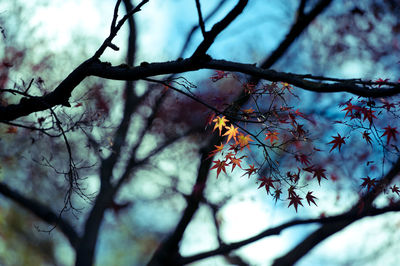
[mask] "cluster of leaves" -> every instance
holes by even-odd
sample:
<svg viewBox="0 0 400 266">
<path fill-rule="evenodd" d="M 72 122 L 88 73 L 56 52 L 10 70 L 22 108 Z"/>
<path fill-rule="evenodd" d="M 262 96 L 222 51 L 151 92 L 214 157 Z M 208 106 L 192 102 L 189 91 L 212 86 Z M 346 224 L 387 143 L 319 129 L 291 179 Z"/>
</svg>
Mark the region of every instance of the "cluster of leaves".
<svg viewBox="0 0 400 266">
<path fill-rule="evenodd" d="M 349 130 L 344 134 L 338 132 L 330 142 L 325 142 L 325 146 L 330 147 L 329 154 L 323 154 L 324 150 L 316 147 L 318 139 L 312 139 L 309 131 L 304 123 L 308 123 L 314 126 L 318 124 L 313 118 L 288 105 L 298 96 L 294 94 L 292 86 L 284 82 L 258 85 L 240 82 L 245 92 L 249 96 L 251 105 L 237 112 L 236 116 L 228 112 L 221 111 L 217 117 L 214 113 L 209 119 L 209 123 L 214 125 L 213 131 L 226 138 L 226 144 L 216 145 L 214 150 L 209 154 L 209 159 L 219 155 L 213 162 L 211 169 L 215 169 L 218 177 L 222 171 L 227 175 L 227 168 L 232 172 L 237 168 L 245 172 L 241 175 L 246 177 L 259 176 L 256 181 L 260 188 L 264 187 L 268 195 L 272 196 L 275 200 L 288 200 L 288 207 L 293 206 L 296 211 L 305 199 L 309 205 L 313 204 L 317 205 L 312 191 L 306 188 L 311 185 L 311 180 L 316 180 L 320 186 L 322 179 L 328 180 L 329 174 L 320 160 L 313 160 L 317 157 L 327 156 L 331 153 L 342 153 L 347 141 L 356 141 L 349 136 L 355 132 L 360 132 L 359 137 L 372 147 L 375 143 L 381 145 L 386 152 L 398 153 L 399 151 L 396 145 L 398 130 L 391 124 L 378 128 L 375 122 L 381 116 L 383 112 L 390 113 L 394 119 L 398 118 L 395 109 L 400 103 L 394 103 L 382 100 L 382 104 L 376 104 L 373 100 L 363 98 L 351 99 L 341 105 L 341 111 L 346 112 L 342 120 L 333 123 L 347 126 Z M 376 179 L 364 178 L 360 177 L 361 187 L 368 191 L 375 188 Z M 210 79 L 214 82 L 231 77 L 241 82 L 239 78 L 223 71 L 218 71 Z M 249 146 L 256 146 L 258 151 L 263 150 L 262 162 L 258 164 L 258 158 Z M 393 193 L 399 194 L 398 186 L 394 185 L 390 188 Z M 337 180 L 337 176 L 333 172 L 330 177 L 333 181 Z M 243 166 L 243 160 L 249 163 L 247 167 Z M 286 167 L 289 171 L 285 174 L 281 173 Z M 287 192 L 286 198 L 282 198 L 283 191 Z M 269 106 L 265 107 L 265 102 L 270 102 Z M 381 123 L 387 120 L 382 117 Z M 290 168 L 298 169 L 290 172 Z M 381 139 L 386 138 L 386 143 Z M 280 160 L 283 156 L 286 160 Z"/>
<path fill-rule="evenodd" d="M 253 84 L 240 82 L 240 78 L 218 70 L 211 80 L 215 82 L 221 79 L 231 77 L 239 81 L 245 92 L 250 98 L 253 104 L 246 109 L 240 109 L 238 117 L 227 117 L 222 114 L 218 116 L 213 115 L 209 118 L 209 122 L 214 124 L 213 131 L 217 132 L 219 136 L 226 137 L 226 144 L 215 145 L 215 149 L 209 154 L 209 158 L 221 156 L 214 160 L 211 169 L 215 169 L 218 177 L 221 172 L 227 173 L 228 168 L 232 172 L 237 168 L 245 172 L 241 175 L 246 177 L 259 176 L 256 181 L 260 189 L 264 187 L 268 195 L 272 196 L 277 201 L 282 199 L 282 191 L 285 186 L 287 194 L 288 207 L 293 206 L 297 212 L 298 205 L 302 206 L 303 194 L 309 205 L 312 203 L 317 205 L 312 191 L 303 192 L 304 184 L 300 184 L 300 179 L 307 173 L 312 174 L 306 179 L 315 178 L 320 183 L 322 178 L 326 178 L 325 169 L 318 165 L 311 165 L 311 155 L 319 149 L 310 146 L 309 135 L 304 125 L 300 123 L 300 119 L 306 121 L 311 121 L 305 114 L 287 105 L 286 97 L 296 98 L 292 87 L 287 83 L 278 83 L 274 82 L 257 87 Z M 297 167 L 297 172 L 287 172 L 284 176 L 281 171 L 283 165 L 279 162 L 280 158 L 286 154 L 290 154 L 290 168 L 294 163 Z M 262 163 L 257 163 L 257 157 L 252 151 L 250 146 L 254 146 L 263 151 Z M 248 161 L 256 161 L 246 167 L 242 166 L 244 158 Z M 262 101 L 272 103 L 266 108 L 257 103 Z M 312 150 L 306 154 L 304 150 Z"/>
</svg>

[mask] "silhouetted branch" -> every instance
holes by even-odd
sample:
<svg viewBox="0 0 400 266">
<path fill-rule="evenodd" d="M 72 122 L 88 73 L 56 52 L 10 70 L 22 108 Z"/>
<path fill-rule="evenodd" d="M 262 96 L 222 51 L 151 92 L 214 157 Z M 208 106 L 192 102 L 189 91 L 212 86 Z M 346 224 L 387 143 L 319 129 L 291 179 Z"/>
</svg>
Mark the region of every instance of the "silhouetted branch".
<svg viewBox="0 0 400 266">
<path fill-rule="evenodd" d="M 60 230 L 67 238 L 76 251 L 78 247 L 79 237 L 77 233 L 73 227 L 64 219 L 58 214 L 58 215 L 45 205 L 33 199 L 25 197 L 18 192 L 9 188 L 5 183 L 0 183 L 0 193 L 17 203 L 24 208 L 32 213 L 45 222 L 51 225 L 56 225 Z"/>
<path fill-rule="evenodd" d="M 195 51 L 192 56 L 193 58 L 198 57 L 205 55 L 205 54 L 209 48 L 213 43 L 215 39 L 223 30 L 229 26 L 232 21 L 233 21 L 241 14 L 248 2 L 248 0 L 239 0 L 238 4 L 220 21 L 214 25 L 210 31 L 206 32 L 204 39 L 200 44 Z"/>
<path fill-rule="evenodd" d="M 197 25 L 193 26 L 191 30 L 187 36 L 184 44 L 178 57 L 183 57 L 183 55 L 187 48 L 189 43 L 192 38 L 193 35 L 199 27 L 198 23 Z M 212 11 L 204 18 L 204 22 L 206 22 L 210 19 L 220 10 L 223 5 L 223 4 L 227 2 L 227 0 L 220 0 L 220 1 Z"/>
<path fill-rule="evenodd" d="M 294 42 L 297 37 L 303 32 L 316 17 L 333 1 L 331 0 L 320 0 L 315 6 L 309 13 L 299 16 L 284 39 L 280 44 L 266 60 L 261 64 L 261 68 L 267 69 L 271 67 L 276 61 L 282 57 L 282 56 Z M 299 11 L 305 9 L 302 2 L 299 7 Z"/>
<path fill-rule="evenodd" d="M 196 3 L 197 13 L 198 11 L 199 25 L 204 38 L 206 38 L 206 34 L 204 22 L 201 10 L 200 0 L 195 0 Z"/>
<path fill-rule="evenodd" d="M 325 225 L 315 231 L 290 251 L 281 257 L 275 260 L 274 265 L 291 265 L 295 263 L 317 245 L 325 239 L 346 227 L 358 219 L 348 219 L 346 220 L 340 220 L 335 223 Z M 370 191 L 358 201 L 348 213 L 352 213 L 353 215 L 366 216 L 370 213 L 381 214 L 380 210 L 378 209 L 371 208 L 372 203 L 376 198 L 392 181 L 396 177 L 400 171 L 400 156 L 396 163 L 392 167 L 390 171 L 379 181 L 375 189 Z M 399 204 L 394 207 L 387 207 L 388 212 L 392 208 L 398 208 Z M 385 210 L 384 207 L 381 211 Z"/>
<path fill-rule="evenodd" d="M 299 220 L 295 220 L 288 222 L 276 227 L 268 229 L 254 236 L 244 240 L 228 244 L 223 245 L 218 248 L 214 250 L 197 254 L 192 256 L 184 257 L 179 261 L 183 264 L 186 264 L 203 259 L 214 256 L 228 253 L 239 248 L 269 236 L 278 235 L 284 230 L 293 226 L 309 224 L 316 223 L 331 226 L 339 222 L 348 224 L 369 216 L 375 216 L 383 214 L 390 212 L 395 212 L 400 211 L 400 204 L 381 208 L 372 208 L 367 210 L 369 211 L 359 214 L 354 210 L 338 215 L 329 217 L 310 219 Z M 288 264 L 276 264 L 279 265 L 294 265 L 288 262 Z M 293 251 L 288 253 L 293 253 Z"/>
</svg>

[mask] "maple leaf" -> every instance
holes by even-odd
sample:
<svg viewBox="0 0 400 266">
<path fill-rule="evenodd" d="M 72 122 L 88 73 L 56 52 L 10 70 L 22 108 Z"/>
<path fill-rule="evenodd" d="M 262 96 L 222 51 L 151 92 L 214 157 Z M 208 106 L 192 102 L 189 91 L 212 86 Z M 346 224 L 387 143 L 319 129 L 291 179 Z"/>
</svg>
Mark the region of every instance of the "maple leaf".
<svg viewBox="0 0 400 266">
<path fill-rule="evenodd" d="M 216 164 L 211 168 L 210 169 L 210 170 L 215 169 L 217 169 L 217 179 L 219 175 L 221 171 L 222 170 L 226 175 L 226 172 L 225 167 L 228 166 L 228 165 L 224 159 L 224 161 L 218 160 L 216 161 L 214 161 L 212 162 Z"/>
<path fill-rule="evenodd" d="M 242 175 L 243 176 L 248 174 L 248 178 L 250 178 L 250 174 L 251 175 L 257 171 L 258 169 L 259 168 L 255 168 L 254 163 L 253 165 L 249 165 L 250 168 L 245 169 L 243 169 L 247 172 Z"/>
<path fill-rule="evenodd" d="M 367 142 L 368 143 L 372 145 L 371 141 L 371 137 L 370 136 L 369 137 L 370 133 L 366 131 L 364 131 L 362 135 L 363 139 L 365 139 Z"/>
<path fill-rule="evenodd" d="M 11 134 L 16 134 L 18 132 L 18 128 L 15 126 L 9 126 L 7 129 L 6 133 Z"/>
<path fill-rule="evenodd" d="M 298 110 L 300 109 L 296 109 L 295 113 L 296 115 L 301 117 L 305 119 L 308 119 L 304 116 L 306 115 Z"/>
<path fill-rule="evenodd" d="M 258 189 L 264 186 L 265 186 L 265 188 L 267 192 L 268 195 L 270 193 L 270 189 L 271 187 L 275 189 L 274 184 L 273 186 L 273 182 L 277 182 L 276 180 L 272 180 L 272 178 L 270 177 L 266 178 L 264 175 L 263 177 L 258 179 L 258 180 L 262 182 L 261 183 L 259 187 L 258 188 Z"/>
<path fill-rule="evenodd" d="M 380 137 L 387 136 L 387 144 L 389 144 L 391 138 L 393 137 L 394 141 L 396 141 L 396 134 L 398 134 L 397 127 L 391 128 L 393 127 L 387 126 L 388 127 L 384 128 L 385 130 L 384 134 Z"/>
<path fill-rule="evenodd" d="M 344 142 L 345 137 L 341 137 L 339 133 L 338 132 L 338 136 L 331 136 L 335 139 L 328 143 L 329 144 L 334 144 L 331 149 L 330 152 L 335 148 L 338 147 L 339 149 L 339 153 L 340 151 L 341 145 L 346 143 L 345 142 L 345 140 Z"/>
<path fill-rule="evenodd" d="M 295 191 L 296 187 L 292 185 L 288 188 L 288 198 L 294 197 L 298 195 L 297 194 Z"/>
<path fill-rule="evenodd" d="M 265 134 L 266 136 L 265 140 L 268 140 L 269 138 L 271 145 L 272 145 L 274 141 L 279 139 L 277 135 L 280 133 L 277 132 L 273 132 L 269 131 Z"/>
<path fill-rule="evenodd" d="M 301 202 L 302 198 L 300 196 L 296 195 L 293 195 L 287 199 L 291 200 L 290 201 L 288 207 L 288 208 L 292 205 L 293 205 L 296 211 L 297 214 L 297 211 L 298 205 L 304 206 L 303 205 Z"/>
<path fill-rule="evenodd" d="M 299 137 L 300 137 L 305 134 L 305 130 L 303 129 L 303 125 L 299 124 L 297 124 L 296 127 L 296 132 L 297 132 Z"/>
<path fill-rule="evenodd" d="M 365 181 L 361 184 L 361 187 L 367 187 L 367 191 L 369 191 L 371 187 L 374 188 L 375 188 L 376 184 L 375 185 L 376 181 L 376 178 L 372 179 L 368 176 L 365 178 L 363 178 L 361 179 Z"/>
<path fill-rule="evenodd" d="M 206 123 L 206 127 L 207 129 L 208 125 L 211 125 L 214 119 L 215 115 L 215 114 L 216 113 L 212 112 L 208 114 Z"/>
<path fill-rule="evenodd" d="M 389 111 L 390 113 L 391 108 L 395 108 L 395 105 L 392 103 L 390 103 L 385 100 L 384 99 L 384 103 L 382 107 L 386 109 L 388 113 Z"/>
<path fill-rule="evenodd" d="M 353 111 L 354 109 L 358 110 L 359 107 L 358 106 L 354 106 L 351 102 L 348 102 L 346 103 L 347 107 L 343 109 L 342 110 L 342 111 L 346 111 L 345 117 L 347 117 L 347 116 L 350 112 L 350 116 L 353 117 Z"/>
<path fill-rule="evenodd" d="M 250 152 L 249 142 L 253 142 L 254 140 L 248 135 L 245 136 L 244 134 L 240 133 L 238 137 L 238 141 L 237 141 L 240 147 L 240 150 L 243 150 L 244 147 L 247 147 L 249 150 Z"/>
<path fill-rule="evenodd" d="M 219 135 L 221 136 L 223 126 L 224 127 L 226 127 L 226 122 L 229 122 L 229 120 L 225 119 L 225 116 L 220 117 L 219 115 L 218 117 L 212 120 L 212 121 L 215 122 L 215 125 L 213 130 L 214 132 L 217 127 L 219 130 Z"/>
<path fill-rule="evenodd" d="M 205 159 L 208 159 L 212 157 L 219 152 L 221 152 L 223 150 L 224 146 L 221 142 L 220 146 L 214 145 L 214 146 L 216 149 L 210 152 L 207 158 Z"/>
<path fill-rule="evenodd" d="M 289 177 L 291 182 L 296 183 L 297 183 L 300 177 L 300 172 L 301 170 L 298 166 L 298 172 L 296 173 L 287 172 L 287 176 Z"/>
<path fill-rule="evenodd" d="M 313 173 L 314 169 L 314 165 L 310 166 L 309 166 L 305 168 L 302 169 L 305 171 L 311 173 Z"/>
<path fill-rule="evenodd" d="M 237 167 L 242 168 L 241 165 L 242 158 L 246 157 L 247 156 L 243 156 L 239 158 L 234 157 L 236 156 L 232 156 L 228 159 L 230 160 L 230 164 L 232 164 L 232 167 L 231 172 L 233 171 L 236 166 L 239 166 Z"/>
<path fill-rule="evenodd" d="M 399 187 L 398 187 L 395 185 L 391 186 L 390 188 L 393 194 L 394 193 L 395 193 L 400 196 L 400 191 Z"/>
<path fill-rule="evenodd" d="M 327 179 L 325 173 L 324 173 L 326 170 L 320 167 L 316 168 L 313 168 L 313 172 L 314 172 L 313 178 L 316 177 L 318 181 L 318 182 L 320 186 L 320 182 L 322 178 L 323 178 Z"/>
<path fill-rule="evenodd" d="M 214 82 L 215 82 L 223 78 L 228 76 L 228 73 L 225 72 L 220 70 L 216 70 L 215 73 L 216 71 L 215 75 L 211 76 L 210 79 Z"/>
<path fill-rule="evenodd" d="M 377 117 L 372 113 L 377 112 L 370 109 L 363 107 L 361 109 L 360 107 L 360 111 L 364 116 L 363 120 L 364 122 L 367 118 L 371 125 L 372 122 L 372 119 Z"/>
<path fill-rule="evenodd" d="M 242 109 L 242 112 L 249 115 L 249 114 L 253 114 L 255 110 L 252 108 L 248 108 L 250 109 Z"/>
<path fill-rule="evenodd" d="M 290 93 L 292 88 L 293 90 L 293 88 L 289 83 L 285 82 L 281 82 L 282 86 L 282 90 L 283 92 L 286 88 Z"/>
<path fill-rule="evenodd" d="M 280 196 L 282 193 L 282 191 L 279 187 L 277 190 L 276 188 L 273 196 L 275 200 L 275 204 L 279 198 L 280 200 Z"/>
<path fill-rule="evenodd" d="M 384 79 L 384 80 L 381 78 L 378 79 L 374 82 L 378 83 L 378 84 L 379 89 L 383 84 L 381 83 L 384 83 L 390 80 L 388 79 Z"/>
<path fill-rule="evenodd" d="M 310 207 L 311 203 L 315 204 L 317 207 L 317 205 L 314 200 L 314 199 L 318 199 L 316 197 L 312 195 L 312 191 L 309 191 L 306 196 L 307 203 L 308 203 Z"/>
<path fill-rule="evenodd" d="M 237 140 L 236 141 L 236 136 L 238 133 L 238 128 L 235 128 L 234 125 L 229 126 L 231 127 L 225 127 L 227 131 L 224 135 L 221 136 L 228 136 L 227 143 L 229 142 L 232 137 L 236 142 Z"/>
<path fill-rule="evenodd" d="M 296 160 L 301 162 L 301 163 L 306 165 L 310 165 L 311 163 L 308 156 L 304 154 L 299 154 L 301 155 L 295 155 L 295 158 Z"/>
<path fill-rule="evenodd" d="M 242 86 L 244 86 L 244 90 L 246 94 L 253 94 L 255 92 L 255 88 L 256 84 L 254 83 L 246 83 Z"/>
</svg>

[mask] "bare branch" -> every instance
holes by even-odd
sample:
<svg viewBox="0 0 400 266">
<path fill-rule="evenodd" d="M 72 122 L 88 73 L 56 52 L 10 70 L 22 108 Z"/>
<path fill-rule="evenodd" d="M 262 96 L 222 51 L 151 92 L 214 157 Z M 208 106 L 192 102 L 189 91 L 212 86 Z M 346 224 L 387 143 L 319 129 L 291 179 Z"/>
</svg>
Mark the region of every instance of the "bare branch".
<svg viewBox="0 0 400 266">
<path fill-rule="evenodd" d="M 122 80 L 134 80 L 143 79 L 147 77 L 175 73 L 180 73 L 202 69 L 211 69 L 238 72 L 269 81 L 279 81 L 286 82 L 300 88 L 310 91 L 323 93 L 346 92 L 365 97 L 372 97 L 372 98 L 393 96 L 400 93 L 400 84 L 393 83 L 389 82 L 381 83 L 369 81 L 363 81 L 359 79 L 337 79 L 326 77 L 307 75 L 301 75 L 276 71 L 257 67 L 253 64 L 245 64 L 222 60 L 200 60 L 187 59 L 160 63 L 154 63 L 144 66 L 140 66 L 132 68 L 114 67 L 99 63 L 93 63 L 90 67 L 91 74 L 97 76 L 109 79 Z M 380 88 L 372 87 L 379 84 Z"/>
<path fill-rule="evenodd" d="M 248 0 L 239 0 L 238 4 L 220 21 L 214 25 L 210 31 L 206 33 L 204 40 L 200 44 L 195 51 L 192 56 L 193 58 L 198 57 L 200 57 L 206 53 L 209 48 L 213 43 L 215 39 L 224 29 L 228 27 L 233 20 L 234 20 L 241 14 L 248 2 Z"/>
<path fill-rule="evenodd" d="M 46 206 L 37 201 L 33 199 L 28 198 L 22 195 L 18 192 L 9 188 L 5 183 L 0 183 L 0 193 L 19 204 L 19 205 L 28 210 L 44 221 L 52 225 L 57 225 L 60 230 L 67 238 L 75 250 L 78 248 L 79 237 L 77 233 L 73 227 L 64 219 L 59 215 L 58 215 Z"/>
<path fill-rule="evenodd" d="M 135 13 L 140 11 L 142 6 L 148 2 L 150 1 L 148 0 L 143 0 L 134 8 L 128 12 L 127 13 L 121 20 L 120 19 L 116 25 L 115 25 L 117 13 L 117 10 L 120 3 L 120 0 L 118 0 L 117 4 L 115 8 L 114 15 L 109 36 L 108 36 L 100 47 L 95 53 L 92 59 L 99 59 L 100 57 L 104 52 L 107 47 L 110 47 L 114 49 L 117 47 L 112 43 L 112 41 L 115 37 L 127 19 Z"/>
<path fill-rule="evenodd" d="M 186 39 L 184 44 L 178 57 L 183 57 L 184 53 L 186 50 L 193 35 L 199 27 L 198 23 L 197 25 L 193 26 Z M 205 17 L 204 22 L 206 22 L 214 16 L 221 8 L 227 1 L 228 0 L 220 0 L 220 1 L 212 11 Z"/>
<path fill-rule="evenodd" d="M 276 61 L 282 57 L 282 56 L 288 49 L 295 40 L 309 25 L 319 14 L 323 12 L 323 11 L 333 0 L 320 0 L 315 6 L 308 14 L 304 14 L 303 16 L 299 16 L 294 25 L 293 25 L 283 41 L 280 44 L 266 60 L 261 64 L 261 68 L 270 68 Z M 299 8 L 300 11 L 303 7 L 304 8 L 303 4 L 303 0 Z"/>
<path fill-rule="evenodd" d="M 317 245 L 325 239 L 346 227 L 357 220 L 355 219 L 351 220 L 342 220 L 332 224 L 327 224 L 318 229 L 312 233 L 305 239 L 290 251 L 281 257 L 275 260 L 274 265 L 292 265 L 306 254 Z M 391 182 L 397 175 L 400 171 L 400 156 L 396 162 L 391 169 L 379 182 L 376 190 L 372 190 L 359 200 L 348 213 L 354 213 L 361 216 L 363 215 L 367 215 L 371 212 L 374 213 L 374 208 L 371 208 L 372 203 L 376 198 Z"/>
<path fill-rule="evenodd" d="M 204 38 L 206 38 L 206 34 L 205 27 L 202 14 L 201 9 L 200 0 L 195 0 L 196 3 L 197 13 L 198 11 L 199 25 Z"/>
<path fill-rule="evenodd" d="M 200 253 L 195 255 L 182 258 L 181 263 L 186 264 L 203 259 L 217 255 L 226 254 L 242 247 L 269 236 L 278 235 L 284 230 L 293 226 L 309 224 L 316 223 L 330 226 L 339 222 L 343 222 L 350 223 L 357 221 L 363 218 L 371 216 L 375 216 L 383 214 L 390 212 L 396 212 L 400 211 L 400 204 L 395 205 L 382 208 L 372 208 L 363 214 L 359 214 L 353 211 L 338 215 L 329 217 L 311 219 L 295 220 L 288 222 L 276 227 L 268 229 L 254 236 L 247 239 L 232 243 L 223 245 L 211 251 Z M 276 264 L 279 265 L 293 265 L 291 264 Z"/>
</svg>

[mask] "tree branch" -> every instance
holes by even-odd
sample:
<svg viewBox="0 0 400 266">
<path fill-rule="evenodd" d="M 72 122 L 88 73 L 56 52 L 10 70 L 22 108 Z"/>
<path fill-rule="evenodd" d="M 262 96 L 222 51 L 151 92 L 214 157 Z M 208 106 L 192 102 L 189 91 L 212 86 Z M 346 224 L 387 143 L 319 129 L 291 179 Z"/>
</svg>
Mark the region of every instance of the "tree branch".
<svg viewBox="0 0 400 266">
<path fill-rule="evenodd" d="M 56 214 L 50 209 L 46 206 L 34 200 L 35 199 L 30 199 L 22 195 L 18 192 L 9 188 L 5 183 L 0 183 L 0 193 L 17 203 L 21 206 L 34 214 L 39 218 L 48 223 L 52 225 L 56 224 L 60 230 L 66 237 L 69 241 L 72 247 L 77 250 L 79 240 L 79 236 L 73 227 L 64 219 L 61 216 Z"/>
<path fill-rule="evenodd" d="M 263 69 L 252 64 L 246 64 L 229 61 L 208 59 L 202 60 L 194 60 L 190 58 L 189 59 L 149 64 L 135 67 L 119 66 L 110 66 L 109 64 L 94 60 L 88 60 L 75 70 L 51 93 L 42 97 L 23 98 L 19 104 L 14 104 L 0 107 L 0 120 L 9 121 L 25 116 L 38 111 L 46 110 L 57 105 L 66 105 L 73 89 L 87 76 L 91 75 L 103 78 L 117 80 L 128 80 L 132 81 L 142 79 L 153 76 L 194 71 L 202 69 L 211 69 L 238 72 L 269 81 L 280 81 L 288 83 L 305 90 L 322 93 L 347 92 L 359 96 L 376 98 L 392 96 L 400 93 L 400 84 L 389 82 L 381 83 L 369 81 L 362 81 L 358 79 L 338 79 L 326 77 L 279 72 L 268 69 Z M 370 87 L 378 85 L 382 86 L 380 88 Z"/>
<path fill-rule="evenodd" d="M 295 40 L 309 25 L 333 0 L 320 0 L 315 6 L 308 14 L 303 14 L 302 16 L 298 16 L 296 21 L 294 25 L 293 25 L 283 41 L 280 44 L 268 58 L 261 64 L 261 68 L 270 68 L 276 61 L 282 57 L 282 56 L 294 42 Z M 304 7 L 305 1 L 301 1 L 299 8 L 300 12 Z"/>
<path fill-rule="evenodd" d="M 234 20 L 241 14 L 248 2 L 248 0 L 239 0 L 238 4 L 225 16 L 222 20 L 215 24 L 209 32 L 206 32 L 204 39 L 200 44 L 195 51 L 192 56 L 193 58 L 198 57 L 200 57 L 204 55 L 213 43 L 216 37 Z"/>
<path fill-rule="evenodd" d="M 214 256 L 228 253 L 239 248 L 269 236 L 278 235 L 284 230 L 293 226 L 309 224 L 316 223 L 330 226 L 336 223 L 342 222 L 345 223 L 351 223 L 366 217 L 379 215 L 384 214 L 390 212 L 395 212 L 400 211 L 400 204 L 381 208 L 372 208 L 365 212 L 359 215 L 356 211 L 350 211 L 343 214 L 329 217 L 310 219 L 295 220 L 288 222 L 276 227 L 268 229 L 254 236 L 247 239 L 232 243 L 223 245 L 213 250 L 182 258 L 180 262 L 183 264 L 186 264 L 203 259 Z M 280 265 L 293 265 L 291 264 L 277 264 Z"/>
<path fill-rule="evenodd" d="M 108 79 L 123 80 L 135 80 L 142 79 L 147 77 L 175 73 L 181 73 L 203 69 L 211 69 L 227 71 L 238 72 L 260 78 L 265 80 L 278 82 L 279 81 L 286 82 L 300 88 L 310 91 L 323 93 L 346 92 L 365 97 L 372 97 L 372 98 L 393 96 L 400 93 L 400 84 L 392 83 L 391 82 L 381 83 L 356 79 L 338 79 L 326 77 L 307 75 L 301 75 L 283 72 L 278 72 L 273 70 L 261 68 L 251 64 L 245 64 L 222 60 L 195 60 L 189 59 L 150 64 L 133 68 L 119 67 L 114 67 L 99 63 L 93 63 L 89 68 L 92 75 Z M 375 86 L 379 84 L 381 88 L 371 88 L 371 86 Z"/>
<path fill-rule="evenodd" d="M 198 11 L 199 25 L 204 38 L 206 38 L 206 34 L 204 22 L 201 10 L 200 0 L 195 0 L 196 3 L 197 13 Z"/>
<path fill-rule="evenodd" d="M 336 223 L 327 224 L 318 229 L 312 233 L 305 239 L 290 251 L 281 257 L 275 260 L 274 265 L 292 265 L 300 259 L 312 249 L 321 242 L 325 239 L 346 227 L 352 223 L 357 220 L 343 220 Z M 379 182 L 376 190 L 373 190 L 368 193 L 358 201 L 349 212 L 358 214 L 361 216 L 366 215 L 375 209 L 371 208 L 372 203 L 376 198 L 392 181 L 397 175 L 400 171 L 400 156 L 396 162 L 391 169 Z"/>
</svg>

